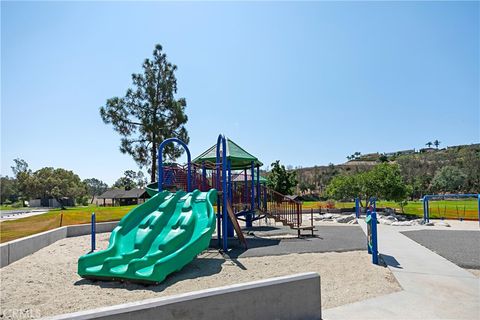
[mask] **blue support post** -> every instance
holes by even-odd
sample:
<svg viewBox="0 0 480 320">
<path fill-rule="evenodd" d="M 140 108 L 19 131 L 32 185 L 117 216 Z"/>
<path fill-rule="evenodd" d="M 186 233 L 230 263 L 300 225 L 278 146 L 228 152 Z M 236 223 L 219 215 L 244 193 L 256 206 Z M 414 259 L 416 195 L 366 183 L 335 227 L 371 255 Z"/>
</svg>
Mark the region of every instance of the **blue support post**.
<svg viewBox="0 0 480 320">
<path fill-rule="evenodd" d="M 177 138 L 170 138 L 165 140 L 160 144 L 157 157 L 158 161 L 158 192 L 161 192 L 163 189 L 163 150 L 165 145 L 172 142 L 176 142 L 182 146 L 186 152 L 187 156 L 187 192 L 191 192 L 191 155 L 189 150 L 187 146 L 184 142 Z"/>
<path fill-rule="evenodd" d="M 248 170 L 244 169 L 244 186 L 245 196 L 244 194 L 245 199 L 245 203 L 247 202 L 248 198 L 248 189 L 247 185 L 248 185 L 247 175 L 247 171 Z M 246 227 L 250 228 L 251 227 L 253 226 L 252 214 L 251 211 L 249 212 L 247 212 L 245 217 L 246 221 Z M 252 178 L 252 182 L 253 184 L 253 180 Z"/>
<path fill-rule="evenodd" d="M 376 198 L 372 199 L 373 203 L 372 222 L 372 261 L 374 264 L 378 264 L 378 256 L 377 235 L 377 219 L 376 202 Z"/>
<path fill-rule="evenodd" d="M 376 207 L 376 203 L 374 200 L 374 208 L 372 214 L 372 227 L 371 225 L 372 231 L 372 263 L 378 265 L 378 253 L 377 234 L 377 220 Z"/>
<path fill-rule="evenodd" d="M 221 222 L 221 203 L 220 196 L 219 194 L 217 201 L 217 233 L 218 247 L 220 248 L 222 247 L 222 243 Z M 220 189 L 220 176 L 221 172 L 220 171 L 220 164 L 218 159 L 216 161 L 216 171 L 215 188 Z M 218 150 L 218 146 L 217 144 L 217 148 Z M 218 158 L 218 154 L 217 157 Z"/>
<path fill-rule="evenodd" d="M 227 233 L 228 227 L 227 204 L 227 198 L 228 194 L 227 187 L 227 179 L 226 174 L 227 176 L 226 155 L 226 140 L 223 135 L 219 135 L 217 140 L 216 155 L 216 161 L 218 165 L 220 162 L 220 151 L 219 147 L 221 143 L 222 155 L 221 160 L 222 170 L 222 229 L 223 251 L 227 253 L 228 247 L 228 237 Z"/>
<path fill-rule="evenodd" d="M 91 252 L 94 252 L 96 248 L 96 216 L 94 212 L 92 212 L 91 217 Z"/>
<path fill-rule="evenodd" d="M 261 199 L 260 198 L 260 168 L 261 167 L 257 166 L 257 174 L 256 178 L 257 190 L 257 207 L 260 208 Z"/>
<path fill-rule="evenodd" d="M 244 169 L 244 191 L 243 189 L 244 195 L 244 202 L 247 203 L 248 199 L 248 191 L 247 193 L 248 189 L 247 186 L 248 182 L 247 177 L 247 171 L 248 170 Z"/>
<path fill-rule="evenodd" d="M 206 188 L 206 182 L 207 178 L 206 171 L 205 161 L 202 161 L 202 186 L 203 190 L 201 191 L 207 191 Z"/>
<path fill-rule="evenodd" d="M 255 204 L 254 193 L 255 192 L 254 185 L 254 161 L 251 161 L 251 209 L 253 212 L 255 208 Z"/>
<path fill-rule="evenodd" d="M 425 199 L 425 195 L 422 199 L 423 211 L 423 221 L 426 222 L 426 208 Z"/>
<path fill-rule="evenodd" d="M 227 187 L 228 191 L 227 193 L 230 204 L 233 204 L 232 198 L 233 198 L 232 186 L 231 171 L 231 161 L 229 158 L 227 161 L 228 178 L 228 182 Z M 229 217 L 227 215 L 227 236 L 229 237 L 233 237 L 234 235 L 234 231 L 233 224 Z"/>
</svg>

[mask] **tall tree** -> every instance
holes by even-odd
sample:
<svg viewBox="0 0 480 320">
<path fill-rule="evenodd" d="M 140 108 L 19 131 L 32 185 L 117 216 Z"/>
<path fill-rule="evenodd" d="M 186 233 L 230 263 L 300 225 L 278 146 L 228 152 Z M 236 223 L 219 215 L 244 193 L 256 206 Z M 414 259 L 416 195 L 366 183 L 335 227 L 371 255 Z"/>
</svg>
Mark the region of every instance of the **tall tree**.
<svg viewBox="0 0 480 320">
<path fill-rule="evenodd" d="M 434 140 L 433 142 L 433 146 L 434 144 L 437 149 L 438 149 L 438 148 L 441 143 L 439 140 Z"/>
<path fill-rule="evenodd" d="M 30 192 L 32 197 L 45 198 L 51 197 L 57 200 L 57 201 L 65 210 L 64 202 L 64 198 L 78 199 L 86 195 L 86 187 L 77 175 L 72 171 L 66 170 L 61 168 L 55 169 L 51 167 L 45 167 L 33 173 L 30 178 L 28 183 Z"/>
<path fill-rule="evenodd" d="M 432 181 L 432 190 L 435 192 L 460 192 L 465 183 L 467 177 L 463 171 L 458 168 L 454 166 L 445 166 L 438 170 L 434 177 Z"/>
<path fill-rule="evenodd" d="M 134 188 L 141 188 L 145 186 L 145 178 L 143 172 L 141 171 L 136 172 L 132 170 L 128 170 L 124 172 L 124 176 L 119 178 L 114 184 L 113 187 L 116 188 L 121 188 L 126 190 L 130 190 Z"/>
<path fill-rule="evenodd" d="M 287 171 L 284 165 L 280 164 L 279 160 L 278 160 L 271 164 L 272 168 L 268 176 L 267 186 L 276 191 L 284 195 L 288 195 L 292 193 L 297 184 L 296 173 L 295 171 Z"/>
<path fill-rule="evenodd" d="M 428 141 L 425 145 L 429 148 L 431 148 L 433 144 L 433 143 L 429 141 L 429 143 Z"/>
<path fill-rule="evenodd" d="M 100 114 L 105 124 L 112 124 L 114 129 L 122 136 L 121 140 L 120 151 L 131 155 L 140 168 L 147 167 L 151 177 L 151 182 L 155 181 L 157 166 L 157 150 L 161 142 L 167 138 L 176 137 L 188 144 L 189 138 L 185 125 L 188 119 L 185 113 L 186 101 L 183 97 L 176 100 L 177 84 L 175 73 L 177 66 L 168 62 L 166 54 L 162 52 L 162 46 L 157 44 L 153 52 L 153 58 L 145 60 L 142 67 L 144 72 L 140 74 L 132 74 L 133 88 L 128 89 L 124 98 L 115 97 L 108 99 L 105 106 L 100 107 Z M 183 150 L 169 143 L 164 149 L 164 156 L 174 160 L 182 154 Z"/>
<path fill-rule="evenodd" d="M 409 186 L 404 183 L 399 166 L 395 164 L 382 163 L 377 165 L 369 171 L 358 173 L 351 175 L 342 175 L 334 177 L 327 188 L 327 194 L 331 197 L 337 200 L 343 200 L 352 199 L 358 196 L 363 206 L 363 200 L 365 200 L 365 206 L 368 206 L 371 197 L 376 197 L 380 199 L 389 200 L 400 202 L 406 199 L 411 190 Z"/>
<path fill-rule="evenodd" d="M 102 194 L 107 190 L 108 186 L 106 183 L 98 179 L 94 178 L 89 178 L 91 179 L 84 179 L 83 182 L 86 186 L 87 190 L 88 193 L 91 198 L 91 202 L 89 203 L 93 203 L 95 196 L 98 196 Z"/>
<path fill-rule="evenodd" d="M 18 198 L 18 194 L 16 180 L 7 176 L 0 176 L 0 203 L 2 204 L 8 201 L 11 203 L 17 202 Z"/>
<path fill-rule="evenodd" d="M 18 197 L 22 202 L 25 206 L 25 200 L 28 200 L 29 197 L 31 197 L 32 193 L 31 176 L 32 172 L 29 168 L 28 163 L 24 160 L 17 157 L 14 161 L 14 166 L 10 166 L 15 177 L 16 189 L 18 193 Z"/>
</svg>

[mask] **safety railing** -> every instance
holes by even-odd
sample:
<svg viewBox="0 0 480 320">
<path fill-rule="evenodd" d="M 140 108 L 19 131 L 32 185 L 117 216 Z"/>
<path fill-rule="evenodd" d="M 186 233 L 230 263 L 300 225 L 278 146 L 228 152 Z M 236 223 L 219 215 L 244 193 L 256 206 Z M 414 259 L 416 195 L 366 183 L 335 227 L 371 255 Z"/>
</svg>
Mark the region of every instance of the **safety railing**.
<svg viewBox="0 0 480 320">
<path fill-rule="evenodd" d="M 263 211 L 275 219 L 280 221 L 294 228 L 300 227 L 302 224 L 302 203 L 289 198 L 286 196 L 267 187 L 263 186 L 260 190 L 260 201 L 256 200 L 257 208 Z"/>
</svg>

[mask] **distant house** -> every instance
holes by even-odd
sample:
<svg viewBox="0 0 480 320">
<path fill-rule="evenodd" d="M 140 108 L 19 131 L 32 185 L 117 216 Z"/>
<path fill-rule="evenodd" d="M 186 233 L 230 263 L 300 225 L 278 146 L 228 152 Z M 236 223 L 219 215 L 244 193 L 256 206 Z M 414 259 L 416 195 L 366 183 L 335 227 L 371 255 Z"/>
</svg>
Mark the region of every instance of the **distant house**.
<svg viewBox="0 0 480 320">
<path fill-rule="evenodd" d="M 302 196 L 298 195 L 287 195 L 286 194 L 285 199 L 292 200 L 300 202 L 304 201 L 304 198 Z"/>
<path fill-rule="evenodd" d="M 422 148 L 421 150 L 420 148 L 420 153 L 425 153 L 434 152 L 438 150 L 434 148 L 433 148 Z"/>
<path fill-rule="evenodd" d="M 144 202 L 150 197 L 144 188 L 136 188 L 128 190 L 118 189 L 113 188 L 109 189 L 101 195 L 97 197 L 97 205 L 109 206 L 121 206 L 139 204 Z"/>
<path fill-rule="evenodd" d="M 384 153 L 385 156 L 390 157 L 401 155 L 415 154 L 415 149 L 410 149 L 408 150 L 403 150 L 394 152 Z"/>
<path fill-rule="evenodd" d="M 57 208 L 62 207 L 62 203 L 61 205 L 57 200 L 57 199 L 50 197 L 42 197 L 44 198 L 31 199 L 28 201 L 29 207 L 46 207 Z M 65 197 L 61 199 L 63 206 L 75 206 L 75 200 L 71 198 Z"/>
</svg>

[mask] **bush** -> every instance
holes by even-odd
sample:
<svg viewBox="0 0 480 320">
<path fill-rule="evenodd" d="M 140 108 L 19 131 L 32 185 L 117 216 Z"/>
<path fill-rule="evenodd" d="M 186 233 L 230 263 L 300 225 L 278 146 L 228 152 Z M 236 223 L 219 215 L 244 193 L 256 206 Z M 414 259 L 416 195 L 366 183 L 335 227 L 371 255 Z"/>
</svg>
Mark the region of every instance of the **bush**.
<svg viewBox="0 0 480 320">
<path fill-rule="evenodd" d="M 23 207 L 23 203 L 22 201 L 18 201 L 12 204 L 13 209 L 14 208 L 19 208 Z"/>
</svg>

